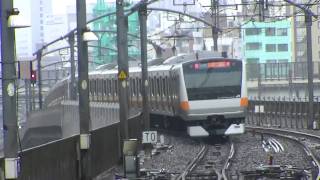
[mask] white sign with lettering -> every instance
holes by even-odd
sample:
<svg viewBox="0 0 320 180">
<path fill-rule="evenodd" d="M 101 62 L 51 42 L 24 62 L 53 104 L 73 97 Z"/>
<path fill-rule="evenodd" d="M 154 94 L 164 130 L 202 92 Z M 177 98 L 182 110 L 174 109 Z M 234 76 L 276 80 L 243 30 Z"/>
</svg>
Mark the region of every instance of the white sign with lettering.
<svg viewBox="0 0 320 180">
<path fill-rule="evenodd" d="M 148 143 L 157 143 L 157 131 L 143 131 L 142 138 L 143 136 L 142 142 L 143 144 Z"/>
</svg>

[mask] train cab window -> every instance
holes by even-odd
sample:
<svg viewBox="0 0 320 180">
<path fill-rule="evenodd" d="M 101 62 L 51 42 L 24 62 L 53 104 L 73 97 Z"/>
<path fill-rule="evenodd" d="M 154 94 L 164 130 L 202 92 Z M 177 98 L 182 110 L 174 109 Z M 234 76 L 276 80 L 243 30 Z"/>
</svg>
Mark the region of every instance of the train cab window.
<svg viewBox="0 0 320 180">
<path fill-rule="evenodd" d="M 219 99 L 240 97 L 241 93 L 242 67 L 242 62 L 233 60 L 225 59 L 219 60 L 213 60 L 203 61 L 199 63 L 195 62 L 185 63 L 183 66 L 184 80 L 189 100 L 196 100 Z"/>
</svg>

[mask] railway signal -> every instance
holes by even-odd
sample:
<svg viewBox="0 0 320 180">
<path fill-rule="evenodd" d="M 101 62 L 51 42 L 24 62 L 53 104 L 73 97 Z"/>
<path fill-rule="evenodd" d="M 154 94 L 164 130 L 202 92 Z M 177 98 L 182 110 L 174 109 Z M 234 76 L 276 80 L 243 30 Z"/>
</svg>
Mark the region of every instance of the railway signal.
<svg viewBox="0 0 320 180">
<path fill-rule="evenodd" d="M 30 76 L 30 80 L 32 84 L 35 84 L 37 79 L 36 72 L 35 70 L 31 70 Z"/>
</svg>

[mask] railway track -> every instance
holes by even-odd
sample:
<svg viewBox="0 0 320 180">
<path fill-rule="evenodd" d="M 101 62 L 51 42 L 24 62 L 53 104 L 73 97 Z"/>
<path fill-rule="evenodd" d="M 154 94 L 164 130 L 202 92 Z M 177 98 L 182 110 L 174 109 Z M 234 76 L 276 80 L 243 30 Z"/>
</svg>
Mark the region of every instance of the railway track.
<svg viewBox="0 0 320 180">
<path fill-rule="evenodd" d="M 320 136 L 318 136 L 311 134 L 300 132 L 288 130 L 281 129 L 267 128 L 251 126 L 247 126 L 246 129 L 248 131 L 275 136 L 276 136 L 292 140 L 293 141 L 302 146 L 304 150 L 307 155 L 312 161 L 317 170 L 317 173 L 313 176 L 317 177 L 314 179 L 320 179 Z"/>
<path fill-rule="evenodd" d="M 225 144 L 209 145 L 207 144 L 203 146 L 197 155 L 188 165 L 185 169 L 175 180 L 183 180 L 204 179 L 208 179 L 212 180 L 216 179 L 219 180 L 227 180 L 226 170 L 229 166 L 229 165 L 234 153 L 234 147 L 232 143 L 233 142 L 229 142 Z"/>
</svg>

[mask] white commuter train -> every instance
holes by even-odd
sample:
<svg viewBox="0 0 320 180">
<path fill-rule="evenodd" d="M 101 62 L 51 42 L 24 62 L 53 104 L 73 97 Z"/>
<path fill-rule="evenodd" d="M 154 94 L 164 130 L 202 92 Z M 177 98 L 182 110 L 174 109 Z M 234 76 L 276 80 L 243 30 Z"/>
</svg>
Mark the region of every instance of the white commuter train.
<svg viewBox="0 0 320 180">
<path fill-rule="evenodd" d="M 185 127 L 189 135 L 193 137 L 201 137 L 215 135 L 225 135 L 240 134 L 244 133 L 244 122 L 248 101 L 246 89 L 246 76 L 244 63 L 240 60 L 218 57 L 209 53 L 192 54 L 175 56 L 165 61 L 160 65 L 148 67 L 149 97 L 151 120 L 154 124 L 166 127 L 170 126 L 181 127 Z M 100 101 L 114 103 L 118 102 L 118 72 L 116 68 L 104 70 L 102 69 L 89 73 L 89 95 L 91 101 Z M 129 69 L 130 78 L 128 78 L 129 96 L 129 108 L 141 108 L 142 104 L 141 87 L 141 67 L 133 67 Z M 63 99 L 63 96 L 68 96 L 68 89 L 70 81 L 66 79 L 56 85 L 50 92 L 46 98 L 45 103 L 48 107 L 56 105 Z"/>
</svg>

